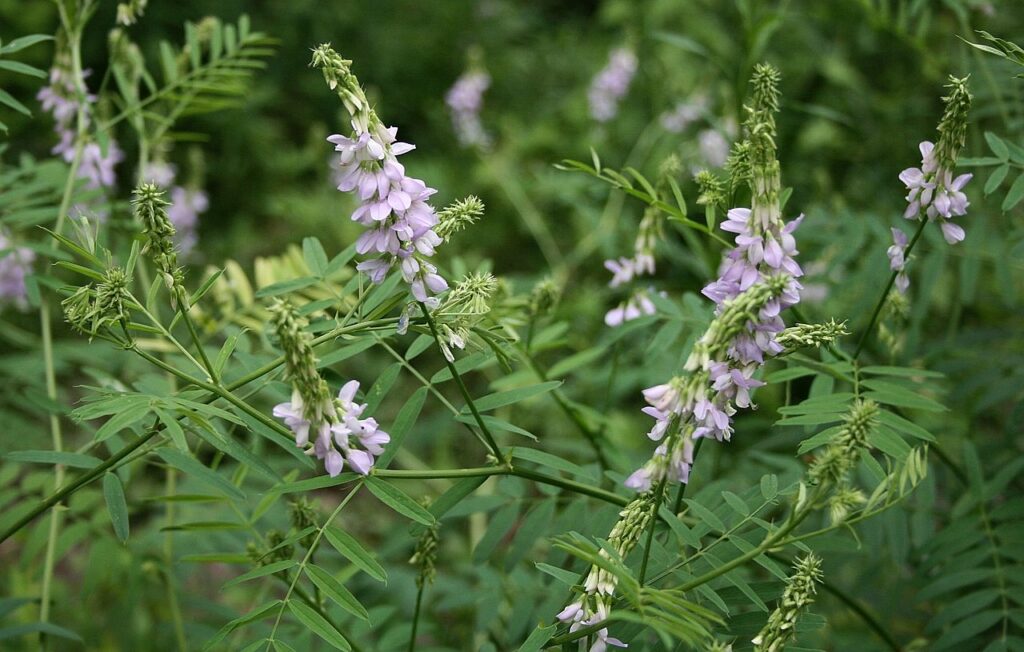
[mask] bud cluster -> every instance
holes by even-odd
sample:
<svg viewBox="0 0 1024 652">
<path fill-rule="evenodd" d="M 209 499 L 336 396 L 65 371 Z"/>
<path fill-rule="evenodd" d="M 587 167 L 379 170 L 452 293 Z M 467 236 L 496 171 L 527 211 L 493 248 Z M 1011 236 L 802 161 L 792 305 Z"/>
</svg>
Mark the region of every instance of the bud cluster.
<svg viewBox="0 0 1024 652">
<path fill-rule="evenodd" d="M 766 624 L 752 641 L 755 652 L 779 652 L 784 649 L 785 645 L 794 638 L 796 622 L 801 613 L 815 601 L 816 585 L 822 579 L 821 560 L 812 553 L 796 561 L 794 574 L 789 577 L 782 597 L 778 606 L 770 615 Z"/>
</svg>

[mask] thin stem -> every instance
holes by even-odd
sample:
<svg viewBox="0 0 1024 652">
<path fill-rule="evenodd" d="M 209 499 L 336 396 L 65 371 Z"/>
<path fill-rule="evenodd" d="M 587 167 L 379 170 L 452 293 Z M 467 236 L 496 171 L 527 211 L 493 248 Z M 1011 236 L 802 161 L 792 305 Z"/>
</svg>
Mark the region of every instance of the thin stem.
<svg viewBox="0 0 1024 652">
<path fill-rule="evenodd" d="M 412 623 L 412 627 L 409 641 L 408 650 L 410 652 L 414 652 L 417 635 L 418 625 L 421 612 L 421 604 L 425 586 L 425 582 L 421 582 L 418 587 Z"/>
<path fill-rule="evenodd" d="M 84 137 L 87 127 L 85 111 L 86 107 L 84 81 L 81 60 L 81 26 L 73 23 L 62 2 L 57 2 L 61 22 L 68 39 L 68 45 L 71 52 L 72 74 L 79 97 L 76 115 L 76 128 L 74 154 L 66 178 L 54 230 L 57 235 L 61 233 L 70 208 L 74 188 L 84 151 Z M 40 598 L 40 622 L 48 622 L 51 603 L 52 578 L 56 560 L 56 547 L 60 529 L 61 512 L 57 509 L 51 515 L 44 561 Z M 54 362 L 50 307 L 48 299 L 43 298 L 40 303 L 40 320 L 46 391 L 48 399 L 55 404 L 59 402 Z M 59 414 L 51 411 L 49 418 L 51 441 L 54 451 L 59 452 L 63 450 L 63 437 Z M 54 491 L 65 482 L 65 467 L 58 463 L 54 468 Z M 55 239 L 51 243 L 51 248 L 56 251 L 60 243 Z M 41 647 L 46 648 L 46 638 L 41 635 Z"/>
<path fill-rule="evenodd" d="M 602 471 L 609 468 L 609 463 L 598 438 L 598 433 L 594 432 L 583 420 L 576 410 L 571 407 L 560 388 L 556 388 L 551 394 L 557 405 L 576 426 L 579 431 L 587 440 L 593 450 Z M 546 369 L 523 347 L 517 345 L 518 350 L 523 358 L 542 382 L 549 379 Z"/>
<path fill-rule="evenodd" d="M 872 333 L 876 322 L 900 271 L 893 271 L 890 275 L 889 279 L 880 297 L 875 306 L 871 317 L 868 324 L 863 333 L 853 355 L 853 359 L 858 359 L 868 339 Z M 908 259 L 911 251 L 921 236 L 928 222 L 928 219 L 921 219 L 919 226 L 904 252 L 904 258 Z"/>
<path fill-rule="evenodd" d="M 189 310 L 184 304 L 180 296 L 178 302 L 179 311 L 190 335 L 193 343 L 199 354 L 211 381 L 216 384 L 221 384 L 214 365 L 210 361 L 197 332 L 193 321 L 188 314 Z"/>
<path fill-rule="evenodd" d="M 655 517 L 657 513 L 664 496 L 666 485 L 667 477 L 663 477 L 658 485 L 651 509 L 651 514 L 649 518 L 647 537 L 643 553 L 641 564 L 638 575 L 638 583 L 642 587 L 645 581 L 657 520 Z"/>
<path fill-rule="evenodd" d="M 318 529 L 313 538 L 302 561 L 298 565 L 295 576 L 292 580 L 279 608 L 271 633 L 267 641 L 267 651 L 271 650 L 274 645 L 274 640 L 282 618 L 285 607 L 296 589 L 297 584 L 310 560 L 324 533 L 334 519 L 359 491 L 363 485 L 360 480 L 334 510 L 322 526 Z"/>
<path fill-rule="evenodd" d="M 482 418 L 461 376 L 454 363 L 447 356 L 443 356 L 447 365 L 482 434 L 485 444 L 499 462 L 503 460 L 503 456 L 497 443 Z M 418 302 L 436 344 L 441 349 L 442 345 L 436 325 L 426 306 L 423 302 Z"/>
</svg>

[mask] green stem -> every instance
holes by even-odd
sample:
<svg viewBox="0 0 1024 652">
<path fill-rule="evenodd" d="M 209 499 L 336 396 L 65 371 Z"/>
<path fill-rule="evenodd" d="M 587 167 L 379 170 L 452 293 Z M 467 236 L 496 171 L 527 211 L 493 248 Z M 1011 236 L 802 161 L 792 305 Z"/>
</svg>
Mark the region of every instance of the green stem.
<svg viewBox="0 0 1024 652">
<path fill-rule="evenodd" d="M 890 275 L 889 279 L 880 297 L 875 306 L 871 317 L 868 324 L 863 333 L 855 350 L 853 358 L 858 359 L 868 339 L 872 333 L 876 322 L 899 273 L 898 271 L 893 271 Z M 920 238 L 928 222 L 926 218 L 920 220 L 919 226 L 904 252 L 904 256 L 905 260 L 909 259 L 910 252 Z"/>
<path fill-rule="evenodd" d="M 85 112 L 86 103 L 81 58 L 81 26 L 73 24 L 63 4 L 57 2 L 63 28 L 67 34 L 72 63 L 72 73 L 79 99 L 76 116 L 76 131 L 74 155 L 66 178 L 54 229 L 54 233 L 61 234 L 67 217 L 84 150 L 84 137 L 87 126 Z M 61 513 L 58 509 L 52 513 L 48 533 L 41 584 L 40 601 L 40 622 L 49 622 L 53 573 L 56 561 L 56 547 L 60 529 Z M 59 401 L 54 362 L 50 307 L 48 300 L 44 296 L 40 303 L 40 320 L 46 391 L 48 399 L 56 405 Z M 63 440 L 60 416 L 52 411 L 49 417 L 52 447 L 57 452 L 63 451 Z M 54 491 L 65 482 L 65 467 L 58 463 L 54 468 Z M 51 243 L 51 248 L 56 251 L 60 243 L 55 238 Z M 41 636 L 41 647 L 46 648 L 47 639 Z"/>
<path fill-rule="evenodd" d="M 643 553 L 641 564 L 638 575 L 638 584 L 642 587 L 645 581 L 657 521 L 656 517 L 660 504 L 664 497 L 667 477 L 663 477 L 658 485 L 651 509 L 651 514 L 649 518 L 647 537 Z"/>
<path fill-rule="evenodd" d="M 414 652 L 415 648 L 419 620 L 421 612 L 421 606 L 425 583 L 420 583 L 418 588 L 415 605 L 411 631 L 408 648 L 408 652 Z"/>
<path fill-rule="evenodd" d="M 179 297 L 177 301 L 180 313 L 190 335 L 192 341 L 199 354 L 205 368 L 212 382 L 219 385 L 220 381 L 215 368 L 208 356 L 197 332 L 193 321 L 188 314 L 189 310 L 184 304 L 183 297 Z"/>
<path fill-rule="evenodd" d="M 302 561 L 298 565 L 295 576 L 291 582 L 279 609 L 270 635 L 267 640 L 267 650 L 274 648 L 274 640 L 286 606 L 292 595 L 296 590 L 297 584 L 310 560 L 326 529 L 342 510 L 360 490 L 363 485 L 360 481 L 339 504 L 315 534 Z"/>
<path fill-rule="evenodd" d="M 609 462 L 600 444 L 598 433 L 594 432 L 583 420 L 581 416 L 569 405 L 564 393 L 557 387 L 551 394 L 557 405 L 576 426 L 579 431 L 587 440 L 593 450 L 602 471 L 609 468 Z M 541 382 L 549 380 L 546 369 L 523 347 L 517 346 L 517 350 L 534 372 Z"/>
<path fill-rule="evenodd" d="M 447 356 L 443 356 L 448 367 L 482 434 L 484 442 L 499 463 L 503 460 L 503 456 L 497 443 L 482 418 L 461 376 L 454 363 Z M 420 308 L 429 327 L 436 344 L 442 348 L 440 337 L 435 323 L 426 306 L 423 302 L 419 302 Z"/>
</svg>

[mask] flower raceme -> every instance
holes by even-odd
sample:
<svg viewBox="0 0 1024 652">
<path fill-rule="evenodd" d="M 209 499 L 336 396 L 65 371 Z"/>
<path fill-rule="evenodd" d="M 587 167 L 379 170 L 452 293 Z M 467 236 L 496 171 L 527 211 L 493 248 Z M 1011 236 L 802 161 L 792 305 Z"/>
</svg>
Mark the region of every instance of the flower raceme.
<svg viewBox="0 0 1024 652">
<path fill-rule="evenodd" d="M 385 126 L 370 106 L 358 81 L 349 68 L 351 62 L 343 59 L 328 45 L 322 45 L 314 51 L 313 64 L 321 68 L 330 87 L 338 93 L 352 117 L 350 134 L 335 134 L 327 138 L 339 154 L 337 178 L 339 191 L 355 193 L 360 203 L 350 218 L 367 229 L 356 242 L 357 252 L 371 257 L 357 264 L 357 269 L 367 274 L 373 283 L 381 283 L 393 266 L 398 266 L 415 299 L 434 309 L 439 302 L 435 296 L 448 289 L 448 284 L 429 260 L 443 240 L 435 230 L 439 220 L 428 200 L 436 191 L 418 179 L 408 176 L 398 157 L 414 149 L 413 145 L 397 141 L 397 128 Z"/>
<path fill-rule="evenodd" d="M 968 173 L 953 177 L 959 153 L 965 143 L 967 118 L 972 99 L 967 87 L 967 80 L 951 77 L 948 86 L 950 94 L 943 98 L 945 107 L 937 129 L 939 136 L 937 143 L 926 141 L 920 143 L 919 148 L 922 158 L 921 166 L 903 170 L 899 176 L 909 192 L 906 198 L 908 205 L 903 217 L 913 220 L 921 219 L 922 214 L 930 221 L 939 221 L 944 238 L 951 245 L 961 241 L 965 238 L 965 230 L 951 219 L 964 216 L 969 204 L 964 188 L 973 175 Z"/>
<path fill-rule="evenodd" d="M 92 117 L 92 106 L 97 100 L 96 95 L 88 93 L 84 88 L 80 91 L 68 65 L 61 64 L 51 68 L 49 75 L 49 85 L 41 89 L 37 95 L 44 111 L 51 112 L 55 122 L 54 130 L 59 138 L 51 153 L 59 155 L 66 163 L 71 163 L 75 158 L 78 112 L 81 107 L 86 128 Z M 105 147 L 95 141 L 85 143 L 82 149 L 77 176 L 86 180 L 86 189 L 93 190 L 112 187 L 116 180 L 115 167 L 125 156 L 115 141 L 109 140 Z M 89 75 L 89 71 L 84 71 L 83 78 Z"/>
<path fill-rule="evenodd" d="M 445 101 L 451 113 L 452 124 L 459 143 L 465 147 L 487 148 L 490 144 L 490 137 L 484 129 L 479 115 L 483 107 L 483 97 L 491 82 L 490 76 L 482 70 L 470 70 L 459 77 L 446 94 Z"/>
<path fill-rule="evenodd" d="M 14 245 L 5 229 L 0 229 L 0 306 L 9 302 L 22 311 L 28 307 L 28 290 L 26 284 L 26 277 L 31 271 L 31 265 L 35 258 L 35 254 L 31 249 Z"/>
<path fill-rule="evenodd" d="M 390 437 L 372 417 L 363 417 L 368 405 L 355 402 L 360 383 L 353 379 L 343 385 L 337 397 L 332 400 L 327 384 L 317 371 L 311 336 L 306 328 L 308 324 L 288 303 L 278 301 L 271 308 L 274 327 L 284 352 L 287 376 L 293 387 L 291 400 L 277 405 L 273 409 L 273 415 L 281 419 L 295 435 L 296 445 L 324 462 L 328 474 L 333 477 L 341 473 L 346 462 L 355 472 L 365 475 L 372 469 L 375 458 L 381 454 Z M 310 446 L 311 435 L 314 439 Z"/>
<path fill-rule="evenodd" d="M 618 104 L 628 91 L 637 69 L 637 58 L 633 51 L 625 47 L 621 47 L 614 50 L 610 55 L 608 63 L 594 78 L 588 92 L 588 98 L 591 117 L 598 122 L 608 122 L 618 114 Z"/>
</svg>

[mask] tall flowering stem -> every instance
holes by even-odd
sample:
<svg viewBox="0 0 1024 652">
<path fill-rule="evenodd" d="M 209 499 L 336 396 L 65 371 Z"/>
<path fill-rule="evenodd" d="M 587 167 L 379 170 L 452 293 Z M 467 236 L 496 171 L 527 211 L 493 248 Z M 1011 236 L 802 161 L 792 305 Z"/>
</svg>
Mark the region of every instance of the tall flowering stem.
<svg viewBox="0 0 1024 652">
<path fill-rule="evenodd" d="M 398 266 L 415 299 L 433 309 L 439 304 L 436 295 L 447 290 L 448 284 L 429 260 L 443 240 L 435 230 L 439 220 L 428 200 L 436 191 L 418 179 L 408 176 L 398 157 L 414 149 L 414 145 L 396 141 L 397 127 L 386 127 L 370 105 L 358 80 L 350 69 L 351 61 L 344 59 L 326 43 L 314 49 L 312 65 L 321 69 L 330 88 L 336 92 L 351 117 L 351 133 L 327 137 L 341 156 L 337 178 L 339 191 L 355 193 L 360 203 L 350 218 L 367 229 L 356 242 L 357 252 L 368 257 L 357 265 L 357 269 L 367 274 L 373 283 L 381 284 L 393 266 Z"/>
<path fill-rule="evenodd" d="M 904 169 L 898 177 L 908 190 L 906 198 L 908 205 L 903 217 L 920 222 L 917 229 L 908 243 L 905 235 L 897 229 L 893 229 L 894 243 L 887 252 L 892 272 L 888 282 L 857 345 L 854 357 L 858 358 L 871 334 L 893 285 L 903 293 L 910 283 L 904 266 L 929 221 L 938 221 L 944 238 L 952 246 L 966 238 L 966 233 L 960 225 L 953 222 L 953 218 L 965 216 L 969 201 L 963 189 L 972 177 L 970 173 L 952 177 L 959 155 L 965 143 L 968 115 L 972 100 L 967 84 L 967 78 L 950 77 L 947 86 L 949 93 L 943 99 L 944 111 L 937 127 L 938 142 L 922 141 L 919 146 L 922 157 L 921 167 Z"/>
<path fill-rule="evenodd" d="M 660 443 L 651 459 L 627 479 L 625 485 L 642 493 L 635 503 L 643 505 L 643 528 L 652 521 L 668 482 L 688 483 L 696 442 L 702 439 L 729 440 L 733 434 L 732 419 L 738 408 L 752 407 L 751 391 L 765 383 L 753 377 L 766 358 L 782 353 L 784 346 L 777 340 L 785 328 L 780 311 L 799 302 L 801 269 L 795 260 L 796 244 L 792 234 L 803 217 L 785 224 L 781 215 L 779 165 L 776 156 L 774 115 L 778 109 L 778 72 L 768 65 L 758 65 L 753 76 L 753 101 L 747 112 L 752 207 L 732 209 L 722 229 L 736 234 L 734 247 L 724 255 L 718 279 L 704 288 L 704 294 L 716 303 L 715 317 L 684 364 L 683 374 L 642 392 L 649 405 L 642 411 L 656 420 L 647 437 Z M 570 625 L 572 632 L 607 619 L 614 586 L 595 566 L 584 585 L 582 600 L 566 607 L 557 617 Z M 641 519 L 632 513 L 630 503 L 609 538 L 609 542 L 623 529 L 631 531 Z M 612 643 L 604 629 L 590 652 L 599 652 Z M 639 539 L 639 534 L 628 540 L 631 548 Z"/>
</svg>

